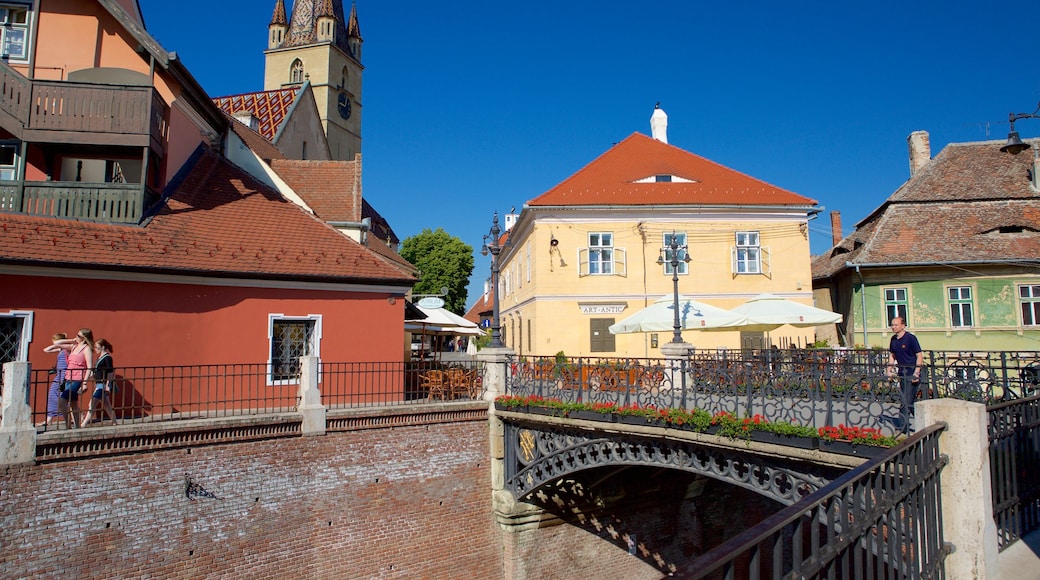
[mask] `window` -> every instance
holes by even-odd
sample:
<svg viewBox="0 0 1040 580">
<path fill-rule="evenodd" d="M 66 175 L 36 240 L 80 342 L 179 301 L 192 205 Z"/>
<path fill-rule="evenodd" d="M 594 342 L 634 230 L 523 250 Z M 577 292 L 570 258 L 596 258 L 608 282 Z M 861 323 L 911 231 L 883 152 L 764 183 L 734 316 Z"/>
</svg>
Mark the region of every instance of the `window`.
<svg viewBox="0 0 1040 580">
<path fill-rule="evenodd" d="M 613 234 L 609 232 L 594 232 L 588 234 L 588 247 L 579 249 L 579 276 L 596 275 L 609 275 L 626 276 L 625 252 L 624 248 L 615 248 L 613 244 Z"/>
<path fill-rule="evenodd" d="M 670 247 L 673 241 L 673 237 L 679 249 L 677 250 L 678 268 L 679 275 L 688 274 L 688 265 L 684 260 L 687 254 L 686 243 L 687 238 L 686 233 L 665 233 L 663 240 L 663 250 L 664 272 L 667 276 L 673 274 L 672 266 L 673 252 Z"/>
<path fill-rule="evenodd" d="M 0 47 L 3 57 L 12 60 L 24 60 L 28 59 L 27 43 L 29 27 L 29 6 L 0 5 Z"/>
<path fill-rule="evenodd" d="M 32 338 L 31 333 L 33 316 L 32 312 L 18 311 L 10 311 L 6 313 L 0 313 L 0 385 L 2 385 L 3 377 L 2 365 L 7 362 L 24 361 L 28 360 L 28 349 Z"/>
<path fill-rule="evenodd" d="M 18 152 L 19 146 L 17 142 L 0 142 L 0 180 L 8 181 L 17 179 L 17 170 Z"/>
<path fill-rule="evenodd" d="M 613 262 L 613 242 L 612 233 L 589 233 L 588 238 L 589 262 L 589 274 L 611 274 Z"/>
<path fill-rule="evenodd" d="M 734 250 L 734 259 L 733 270 L 735 274 L 758 274 L 762 272 L 761 261 L 761 251 L 758 232 L 748 231 L 735 233 L 736 243 Z"/>
<path fill-rule="evenodd" d="M 269 315 L 269 337 L 271 348 L 269 367 L 269 384 L 289 384 L 297 382 L 300 372 L 300 356 L 320 356 L 319 349 L 321 334 L 320 325 L 322 317 L 314 315 L 303 317 L 286 317 L 282 315 Z"/>
<path fill-rule="evenodd" d="M 300 59 L 297 59 L 292 62 L 290 69 L 290 83 L 302 83 L 304 79 L 304 65 Z"/>
<path fill-rule="evenodd" d="M 1040 325 L 1040 285 L 1025 285 L 1019 287 L 1019 295 L 1022 312 L 1022 324 L 1025 326 L 1035 326 Z"/>
<path fill-rule="evenodd" d="M 606 319 L 595 318 L 590 320 L 590 352 L 615 352 L 615 335 L 609 331 L 609 327 L 615 323 L 615 319 L 612 318 Z"/>
<path fill-rule="evenodd" d="M 659 174 L 655 176 L 655 182 L 664 183 L 668 183 L 672 182 L 672 176 L 667 174 Z"/>
<path fill-rule="evenodd" d="M 973 324 L 972 299 L 970 287 L 950 287 L 948 290 L 951 326 L 955 328 L 970 328 Z"/>
<path fill-rule="evenodd" d="M 889 288 L 884 290 L 884 298 L 886 315 L 885 326 L 894 318 L 899 317 L 908 323 L 907 314 L 907 292 L 906 288 Z"/>
</svg>

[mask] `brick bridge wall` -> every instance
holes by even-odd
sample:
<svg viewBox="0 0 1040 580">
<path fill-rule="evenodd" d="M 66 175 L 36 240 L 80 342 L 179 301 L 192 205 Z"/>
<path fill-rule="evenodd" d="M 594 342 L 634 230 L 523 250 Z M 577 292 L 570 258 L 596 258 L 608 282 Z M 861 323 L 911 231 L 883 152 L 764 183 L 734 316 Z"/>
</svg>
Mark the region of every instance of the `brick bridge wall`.
<svg viewBox="0 0 1040 580">
<path fill-rule="evenodd" d="M 143 577 L 182 578 L 218 577 L 385 578 L 460 578 L 497 578 L 502 576 L 502 535 L 490 512 L 489 429 L 485 419 L 335 432 L 319 437 L 294 437 L 190 447 L 2 468 L 0 479 L 0 576 L 7 578 L 36 577 L 109 578 Z M 194 501 L 185 496 L 188 477 L 196 484 Z"/>
</svg>

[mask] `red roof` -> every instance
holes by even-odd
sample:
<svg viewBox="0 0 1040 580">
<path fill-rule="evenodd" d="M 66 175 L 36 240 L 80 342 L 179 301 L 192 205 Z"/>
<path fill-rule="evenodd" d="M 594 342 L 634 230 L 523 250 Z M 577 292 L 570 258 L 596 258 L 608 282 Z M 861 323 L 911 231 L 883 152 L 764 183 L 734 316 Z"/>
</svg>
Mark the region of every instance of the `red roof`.
<svg viewBox="0 0 1040 580">
<path fill-rule="evenodd" d="M 642 134 L 634 133 L 555 187 L 528 202 L 528 206 L 713 205 L 791 205 L 802 206 L 815 205 L 816 201 L 772 185 Z M 671 182 L 654 181 L 659 174 L 680 178 Z"/>
<path fill-rule="evenodd" d="M 314 211 L 319 217 L 328 222 L 359 222 L 362 218 L 361 187 L 359 166 L 360 160 L 342 161 L 320 160 L 316 161 L 273 159 L 270 164 L 272 168 Z"/>
<path fill-rule="evenodd" d="M 234 114 L 247 111 L 253 114 L 259 121 L 258 133 L 273 142 L 281 123 L 294 103 L 300 87 L 295 87 L 213 98 L 213 102 L 228 115 L 234 116 Z"/>
<path fill-rule="evenodd" d="M 319 220 L 211 151 L 201 152 L 162 210 L 143 225 L 120 225 L 63 219 L 15 213 L 0 214 L 0 264 L 136 271 L 258 279 L 303 280 L 346 283 L 372 282 L 411 285 L 414 278 Z"/>
</svg>

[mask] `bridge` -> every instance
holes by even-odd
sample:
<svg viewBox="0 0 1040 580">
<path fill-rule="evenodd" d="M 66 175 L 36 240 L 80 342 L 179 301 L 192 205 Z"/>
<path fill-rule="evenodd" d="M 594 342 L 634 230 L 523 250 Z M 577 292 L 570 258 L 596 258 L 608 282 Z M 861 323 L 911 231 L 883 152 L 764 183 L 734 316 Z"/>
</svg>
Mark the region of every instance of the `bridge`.
<svg viewBox="0 0 1040 580">
<path fill-rule="evenodd" d="M 248 385 L 264 378 L 266 369 L 121 369 L 127 390 L 119 426 L 73 431 L 30 428 L 43 414 L 39 407 L 26 405 L 47 382 L 44 372 L 5 368 L 3 462 L 14 465 L 28 457 L 39 466 L 178 449 L 321 435 L 336 437 L 360 429 L 406 429 L 490 419 L 492 508 L 505 537 L 527 538 L 548 546 L 553 521 L 591 531 L 650 565 L 639 578 L 655 570 L 681 577 L 710 577 L 753 565 L 771 572 L 796 570 L 805 577 L 836 570 L 873 577 L 874 570 L 913 578 L 943 569 L 955 578 L 959 558 L 992 567 L 982 541 L 958 538 L 956 527 L 969 528 L 961 516 L 946 513 L 959 506 L 989 522 L 977 536 L 1003 551 L 1036 528 L 1038 509 L 1036 481 L 1015 476 L 1036 471 L 1038 416 L 1033 359 L 1020 353 L 972 353 L 974 363 L 932 352 L 910 437 L 877 415 L 900 416 L 904 407 L 882 364 L 861 363 L 854 352 L 771 360 L 732 353 L 698 353 L 684 360 L 567 360 L 518 358 L 507 352 L 490 352 L 470 369 L 456 369 L 457 384 L 426 381 L 430 368 L 302 361 L 299 384 L 291 389 L 254 389 Z M 623 525 L 618 509 L 633 517 L 655 509 L 631 491 L 669 490 L 663 479 L 684 472 L 675 505 L 682 505 L 682 495 L 703 498 L 704 481 L 716 481 L 774 501 L 781 509 L 706 553 L 659 552 L 660 524 L 645 516 L 641 528 Z M 841 440 L 847 429 L 830 438 L 818 434 L 840 423 L 871 431 L 891 447 Z M 523 551 L 529 540 L 507 541 L 504 569 L 529 569 L 529 558 L 547 556 Z M 992 458 L 985 481 L 968 479 L 980 466 L 956 465 L 962 457 Z M 626 561 L 603 552 L 601 558 L 616 573 Z M 522 407 L 503 404 L 509 398 L 552 403 Z M 171 394 L 169 376 L 193 387 Z M 964 437 L 972 425 L 964 416 L 979 417 L 977 437 Z M 415 471 L 417 478 L 444 464 L 440 459 Z M 186 489 L 210 490 L 196 474 Z M 963 491 L 993 489 L 983 502 Z M 977 404 L 940 396 L 951 394 L 978 399 Z M 707 425 L 695 410 L 710 408 Z M 28 452 L 18 445 L 32 440 Z M 985 369 L 971 373 L 951 369 Z"/>
</svg>

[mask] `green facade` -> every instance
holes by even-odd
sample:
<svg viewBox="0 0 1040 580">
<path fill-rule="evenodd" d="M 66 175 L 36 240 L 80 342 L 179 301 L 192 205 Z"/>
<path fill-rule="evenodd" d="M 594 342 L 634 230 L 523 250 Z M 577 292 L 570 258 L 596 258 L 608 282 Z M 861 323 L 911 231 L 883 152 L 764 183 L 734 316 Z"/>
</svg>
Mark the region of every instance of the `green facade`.
<svg viewBox="0 0 1040 580">
<path fill-rule="evenodd" d="M 853 284 L 852 317 L 851 323 L 854 330 L 853 344 L 864 345 L 864 306 L 866 314 L 866 346 L 887 346 L 891 335 L 886 314 L 885 290 L 905 288 L 907 296 L 908 329 L 918 337 L 925 350 L 989 350 L 1040 351 L 1040 326 L 1024 326 L 1022 322 L 1022 306 L 1018 291 L 1019 285 L 1040 285 L 1040 277 L 1032 276 L 1013 277 L 974 277 L 878 283 L 868 280 L 864 289 L 858 284 Z M 972 319 L 972 327 L 954 327 L 951 322 L 951 309 L 948 291 L 950 287 L 968 287 L 971 293 L 970 307 Z"/>
</svg>

